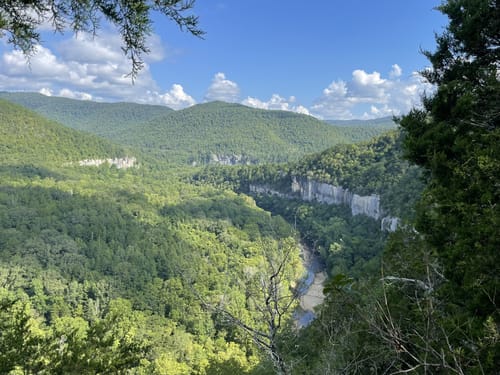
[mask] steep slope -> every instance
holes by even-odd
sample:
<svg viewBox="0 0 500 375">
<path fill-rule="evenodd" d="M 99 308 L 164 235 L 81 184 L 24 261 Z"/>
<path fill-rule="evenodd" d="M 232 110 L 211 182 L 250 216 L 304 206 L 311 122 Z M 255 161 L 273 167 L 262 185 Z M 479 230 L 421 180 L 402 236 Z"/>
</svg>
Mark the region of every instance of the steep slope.
<svg viewBox="0 0 500 375">
<path fill-rule="evenodd" d="M 250 270 L 262 268 L 264 251 L 276 248 L 284 241 L 291 246 L 287 266 L 290 282 L 300 276 L 300 261 L 294 240 L 288 237 L 292 230 L 281 217 L 272 217 L 247 197 L 210 187 L 191 185 L 173 171 L 160 168 L 132 168 L 125 170 L 104 167 L 84 168 L 65 165 L 70 161 L 119 155 L 120 149 L 97 137 L 64 127 L 16 104 L 0 100 L 0 332 L 0 373 L 10 372 L 11 368 L 29 373 L 34 363 L 48 373 L 102 373 L 116 366 L 135 367 L 137 373 L 158 374 L 173 370 L 177 373 L 221 373 L 225 367 L 242 374 L 249 373 L 252 367 L 265 367 L 242 333 L 222 322 L 220 317 L 206 312 L 202 299 L 215 304 L 224 296 L 226 305 L 245 316 L 245 321 L 260 327 L 262 321 L 257 310 L 248 308 L 248 288 L 240 277 Z M 61 337 L 68 338 L 61 347 Z"/>
<path fill-rule="evenodd" d="M 393 121 L 392 117 L 384 117 L 382 118 L 367 120 L 325 120 L 325 122 L 337 128 L 353 143 L 365 141 L 378 136 L 388 131 L 396 129 L 397 125 Z"/>
<path fill-rule="evenodd" d="M 106 158 L 125 155 L 126 153 L 123 147 L 117 146 L 96 136 L 67 128 L 53 121 L 46 119 L 35 113 L 19 105 L 0 99 L 0 164 L 6 165 L 11 164 L 59 164 L 92 158 Z"/>
<path fill-rule="evenodd" d="M 291 112 L 262 110 L 235 104 L 220 102 L 205 103 L 178 111 L 174 111 L 166 107 L 128 103 L 101 103 L 56 97 L 50 97 L 35 93 L 12 93 L 2 92 L 0 97 L 27 107 L 44 116 L 72 128 L 87 131 L 125 145 L 139 146 L 145 153 L 161 159 L 176 163 L 206 164 L 210 163 L 225 164 L 238 164 L 293 161 L 306 154 L 320 151 L 339 143 L 350 143 L 367 140 L 395 126 L 388 118 L 380 123 L 362 122 L 349 126 L 328 124 L 312 117 Z"/>
<path fill-rule="evenodd" d="M 341 272 L 356 276 L 379 271 L 379 258 L 386 240 L 388 231 L 394 231 L 400 225 L 405 225 L 414 213 L 413 207 L 422 191 L 421 170 L 402 160 L 400 132 L 390 132 L 366 143 L 349 145 L 336 145 L 322 152 L 305 157 L 294 163 L 276 165 L 246 166 L 239 169 L 216 167 L 210 167 L 193 176 L 194 181 L 209 183 L 221 186 L 230 186 L 239 191 L 253 195 L 258 205 L 276 215 L 280 215 L 301 232 L 306 243 L 320 253 L 328 271 L 332 275 Z"/>
<path fill-rule="evenodd" d="M 281 162 L 296 159 L 302 155 L 327 148 L 334 144 L 348 142 L 338 129 L 312 117 L 291 112 L 260 110 L 241 105 L 221 102 L 212 102 L 194 106 L 159 117 L 139 127 L 126 129 L 118 138 L 124 143 L 131 144 L 154 150 L 169 159 L 201 163 L 218 162 L 229 164 L 236 162 L 249 163 L 272 161 Z"/>
<path fill-rule="evenodd" d="M 128 127 L 136 125 L 147 121 L 155 117 L 172 112 L 170 108 L 164 106 L 144 105 L 133 103 L 103 103 L 91 101 L 77 100 L 59 97 L 51 97 L 36 93 L 30 93 L 18 92 L 14 93 L 0 92 L 0 98 L 2 98 L 26 107 L 40 114 L 45 117 L 53 120 L 72 128 L 89 132 L 112 140 L 121 132 Z"/>
<path fill-rule="evenodd" d="M 309 155 L 291 166 L 287 177 L 290 181 L 289 187 L 293 190 L 292 183 L 296 181 L 295 191 L 310 200 L 339 202 L 348 201 L 353 204 L 354 194 L 363 197 L 377 197 L 377 208 L 367 216 L 377 217 L 383 212 L 400 217 L 407 217 L 413 210 L 416 200 L 420 195 L 422 189 L 421 170 L 402 159 L 401 139 L 400 132 L 392 131 L 365 143 L 345 145 L 338 145 L 316 154 Z M 355 207 L 351 207 L 354 213 L 358 211 Z M 331 191 L 330 187 L 338 187 Z M 322 196 L 323 189 L 326 195 Z"/>
</svg>

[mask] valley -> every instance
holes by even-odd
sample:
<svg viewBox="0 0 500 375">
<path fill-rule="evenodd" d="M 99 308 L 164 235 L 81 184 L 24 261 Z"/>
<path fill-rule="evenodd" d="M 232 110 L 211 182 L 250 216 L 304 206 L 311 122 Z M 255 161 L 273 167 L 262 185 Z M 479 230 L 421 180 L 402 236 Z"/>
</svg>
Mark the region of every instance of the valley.
<svg viewBox="0 0 500 375">
<path fill-rule="evenodd" d="M 405 367 L 395 360 L 390 327 L 397 318 L 408 342 L 432 341 L 432 346 L 443 340 L 439 326 L 425 326 L 422 316 L 446 317 L 446 312 L 434 310 L 434 291 L 446 283 L 435 252 L 414 228 L 426 215 L 418 206 L 428 197 L 426 187 L 432 175 L 405 159 L 406 134 L 387 121 L 328 124 L 304 115 L 255 109 L 221 102 L 207 103 L 178 111 L 152 106 L 83 102 L 24 93 L 0 93 L 0 329 L 0 373 L 159 374 L 264 374 L 281 373 L 316 374 L 333 365 L 340 374 L 355 362 L 359 373 Z M 418 308 L 409 303 L 417 298 Z"/>
<path fill-rule="evenodd" d="M 254 169 L 270 175 L 267 185 L 276 179 L 272 164 L 249 165 L 194 167 L 181 161 L 176 165 L 141 148 L 137 149 L 128 142 L 117 144 L 86 132 L 96 128 L 74 130 L 0 98 L 2 142 L 0 201 L 1 213 L 0 274 L 3 281 L 3 300 L 25 308 L 25 319 L 33 323 L 17 328 L 31 337 L 34 323 L 43 334 L 43 345 L 48 351 L 43 355 L 32 347 L 23 360 L 49 362 L 53 371 L 73 371 L 83 365 L 90 371 L 101 371 L 106 355 L 119 362 L 124 349 L 122 341 L 104 351 L 86 338 L 98 328 L 102 330 L 102 339 L 115 337 L 114 326 L 104 326 L 109 319 L 134 319 L 125 329 L 134 347 L 142 348 L 146 337 L 151 349 L 127 352 L 127 359 L 149 358 L 139 369 L 155 372 L 166 366 L 206 373 L 238 358 L 241 372 L 259 373 L 271 365 L 254 348 L 244 331 L 211 314 L 203 306 L 215 303 L 232 315 L 257 329 L 266 329 L 261 323 L 270 317 L 258 306 L 263 303 L 259 278 L 265 278 L 280 264 L 280 293 L 285 293 L 307 273 L 300 297 L 293 297 L 282 318 L 290 321 L 303 310 L 300 326 L 310 325 L 324 297 L 322 293 L 323 284 L 332 271 L 325 261 L 324 248 L 332 245 L 328 242 L 316 248 L 319 232 L 304 241 L 301 227 L 286 221 L 278 210 L 260 203 L 261 198 L 247 195 L 234 177 L 240 175 L 248 185 Z M 83 333 L 68 343 L 61 361 L 49 349 L 57 340 L 62 330 L 69 334 Z M 82 102 L 81 114 L 91 107 L 95 118 L 107 116 L 107 106 Z M 51 101 L 31 94 L 16 94 L 17 101 L 38 99 L 31 104 Z M 174 351 L 168 336 L 174 333 L 186 342 Z M 195 350 L 201 358 L 188 362 L 184 358 L 187 352 Z M 84 354 L 86 350 L 98 350 L 103 355 L 91 359 Z M 212 181 L 221 173 L 227 187 L 220 187 Z M 310 196 L 305 205 L 321 204 L 322 198 Z M 368 236 L 378 237 L 380 231 L 374 222 Z M 287 249 L 286 263 L 280 263 L 280 249 Z M 324 221 L 344 213 L 342 207 L 337 212 L 326 216 Z M 259 116 L 275 116 L 274 112 L 259 112 Z M 63 107 L 59 99 L 54 98 L 60 111 Z M 282 167 L 298 168 L 289 164 L 275 164 Z M 276 313 L 283 307 L 277 299 Z M 7 317 L 11 312 L 10 308 L 1 312 Z M 210 145 L 204 145 L 206 152 L 211 153 Z M 304 135 L 294 135 L 296 143 Z M 3 329 L 14 330 L 14 326 L 6 325 Z M 72 109 L 81 104 L 72 102 Z M 253 142 L 244 147 L 250 150 Z M 101 116 L 99 108 L 106 108 Z"/>
</svg>

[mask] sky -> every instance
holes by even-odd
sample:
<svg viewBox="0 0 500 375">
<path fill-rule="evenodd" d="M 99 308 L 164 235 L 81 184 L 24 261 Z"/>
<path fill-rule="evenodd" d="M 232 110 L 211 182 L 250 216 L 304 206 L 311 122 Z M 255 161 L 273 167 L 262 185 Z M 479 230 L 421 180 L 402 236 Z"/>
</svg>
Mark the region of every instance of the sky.
<svg viewBox="0 0 500 375">
<path fill-rule="evenodd" d="M 127 76 L 132 66 L 121 51 L 119 34 L 110 25 L 102 24 L 96 37 L 82 33 L 75 35 L 68 31 L 62 35 L 53 33 L 47 24 L 42 31 L 42 42 L 28 64 L 22 53 L 0 38 L 0 91 L 30 91 L 48 95 L 107 102 L 122 101 L 164 105 L 177 110 L 215 100 L 238 103 L 258 108 L 288 110 L 311 115 L 321 119 L 370 119 L 407 113 L 413 107 L 419 105 L 422 95 L 434 89 L 417 74 L 430 66 L 421 50 L 435 50 L 435 33 L 441 34 L 448 21 L 436 8 L 441 0 L 320 0 L 314 1 L 292 0 L 197 0 L 191 13 L 199 17 L 199 25 L 206 33 L 202 40 L 182 31 L 171 21 L 154 14 L 154 30 L 148 41 L 151 52 L 145 59 L 145 66 L 134 82 Z"/>
</svg>

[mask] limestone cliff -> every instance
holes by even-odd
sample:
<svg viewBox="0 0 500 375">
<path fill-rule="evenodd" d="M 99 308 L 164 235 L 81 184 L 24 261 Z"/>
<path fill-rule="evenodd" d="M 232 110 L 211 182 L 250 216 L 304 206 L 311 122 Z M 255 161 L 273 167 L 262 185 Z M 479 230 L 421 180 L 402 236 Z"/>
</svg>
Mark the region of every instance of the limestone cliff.
<svg viewBox="0 0 500 375">
<path fill-rule="evenodd" d="M 208 162 L 209 164 L 230 165 L 230 166 L 237 165 L 248 165 L 255 164 L 255 161 L 246 156 L 242 155 L 231 154 L 227 155 L 219 154 L 211 154 Z"/>
<path fill-rule="evenodd" d="M 250 193 L 273 195 L 285 198 L 291 198 L 299 196 L 302 200 L 307 201 L 338 205 L 342 204 L 350 207 L 352 215 L 365 215 L 377 220 L 381 220 L 381 230 L 390 231 L 395 231 L 399 223 L 399 219 L 391 216 L 384 216 L 384 213 L 380 206 L 380 196 L 375 194 L 367 196 L 362 196 L 354 193 L 346 188 L 316 181 L 312 179 L 294 176 L 292 179 L 289 193 L 276 190 L 266 185 L 250 185 Z"/>
<path fill-rule="evenodd" d="M 136 157 L 122 157 L 124 158 L 119 158 L 97 159 L 87 159 L 79 161 L 78 164 L 81 166 L 99 166 L 106 163 L 111 166 L 114 166 L 119 169 L 124 169 L 132 167 L 136 164 Z"/>
</svg>

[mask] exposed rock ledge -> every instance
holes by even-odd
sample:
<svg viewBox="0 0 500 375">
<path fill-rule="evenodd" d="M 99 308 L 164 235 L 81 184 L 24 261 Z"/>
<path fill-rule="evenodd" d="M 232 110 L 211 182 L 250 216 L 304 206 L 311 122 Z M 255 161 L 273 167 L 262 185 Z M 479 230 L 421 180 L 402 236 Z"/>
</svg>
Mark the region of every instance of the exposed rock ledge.
<svg viewBox="0 0 500 375">
<path fill-rule="evenodd" d="M 118 158 L 98 159 L 87 159 L 79 161 L 78 164 L 81 166 L 99 166 L 106 163 L 119 169 L 124 169 L 134 167 L 137 161 L 135 157 L 126 157 L 122 158 Z"/>
<path fill-rule="evenodd" d="M 283 198 L 293 198 L 298 196 L 305 201 L 314 201 L 327 204 L 346 205 L 350 207 L 352 216 L 362 214 L 381 221 L 381 230 L 388 231 L 395 231 L 399 224 L 399 219 L 391 216 L 384 216 L 380 206 L 380 196 L 375 194 L 368 196 L 361 196 L 341 187 L 319 182 L 308 178 L 301 178 L 293 177 L 291 184 L 291 193 L 284 193 L 273 189 L 265 185 L 250 185 L 250 192 L 255 193 L 273 195 Z"/>
<path fill-rule="evenodd" d="M 229 155 L 215 154 L 211 154 L 208 163 L 211 164 L 228 165 L 232 166 L 237 165 L 248 165 L 256 163 L 247 157 L 242 155 L 231 154 Z"/>
</svg>

